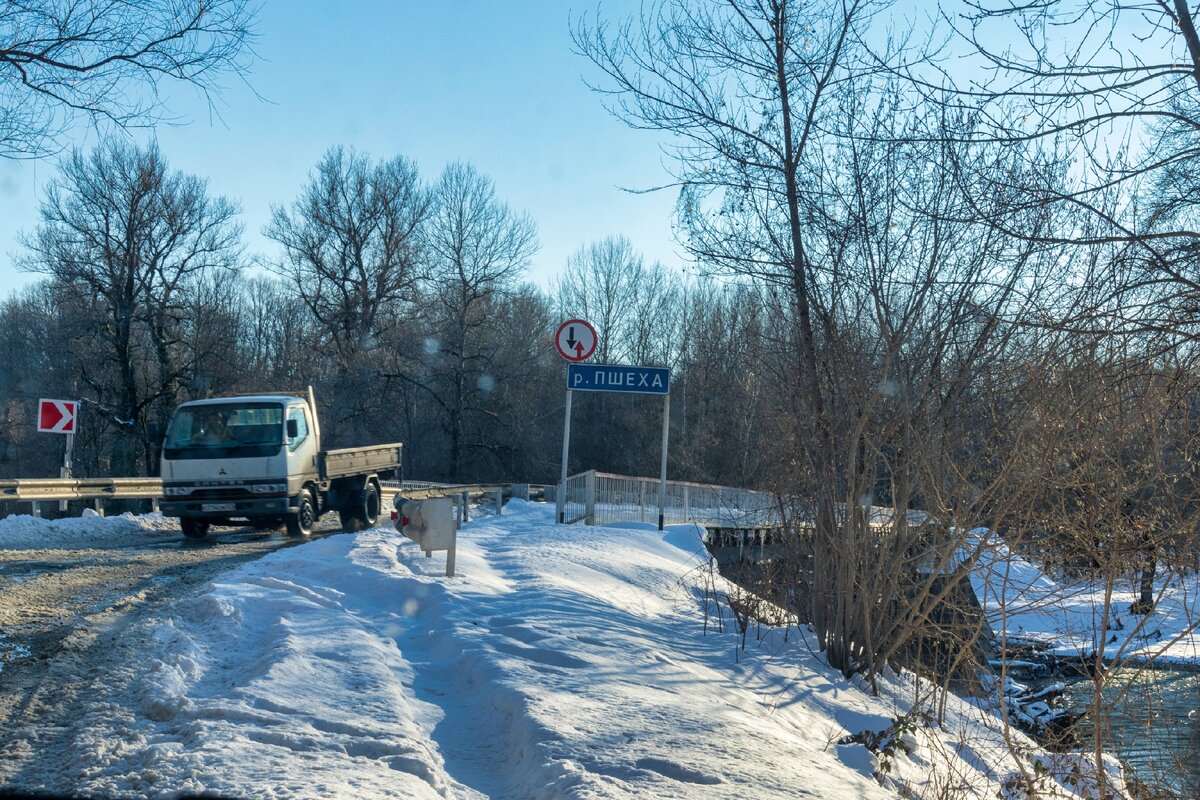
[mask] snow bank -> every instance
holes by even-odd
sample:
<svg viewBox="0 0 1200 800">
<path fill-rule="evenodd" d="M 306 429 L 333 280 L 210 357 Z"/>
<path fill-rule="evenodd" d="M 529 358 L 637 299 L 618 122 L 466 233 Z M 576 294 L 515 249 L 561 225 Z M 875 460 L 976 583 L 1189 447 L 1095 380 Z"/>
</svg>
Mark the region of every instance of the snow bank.
<svg viewBox="0 0 1200 800">
<path fill-rule="evenodd" d="M 936 727 L 919 699 L 929 688 L 909 677 L 884 680 L 877 697 L 825 666 L 805 632 L 773 630 L 741 650 L 729 616 L 705 587 L 728 588 L 709 572 L 696 527 L 678 525 L 663 533 L 640 526 L 609 528 L 554 525 L 552 508 L 512 501 L 503 516 L 479 518 L 460 531 L 457 577 L 440 577 L 444 566 L 386 527 L 280 550 L 237 569 L 152 626 L 134 648 L 140 655 L 136 678 L 113 696 L 98 697 L 84 715 L 63 767 L 77 793 L 157 797 L 197 791 L 249 797 L 792 798 L 801 795 L 840 799 L 931 795 L 958 786 L 956 797 L 1022 797 L 1019 779 L 992 712 L 949 697 L 944 724 Z M 879 752 L 838 741 L 851 734 L 890 729 Z M 1014 731 L 1014 742 L 1050 767 L 1052 784 L 1057 763 Z M 1065 777 L 1052 796 L 1075 797 Z M 1078 762 L 1060 759 L 1062 769 L 1078 768 Z"/>
<path fill-rule="evenodd" d="M 160 514 L 135 515 L 127 513 L 116 516 L 105 517 L 90 509 L 84 509 L 83 516 L 52 520 L 26 515 L 13 515 L 0 519 L 0 549 L 74 549 L 102 546 L 116 539 L 130 536 L 157 535 L 167 531 L 179 532 L 177 521 L 165 518 Z"/>
</svg>

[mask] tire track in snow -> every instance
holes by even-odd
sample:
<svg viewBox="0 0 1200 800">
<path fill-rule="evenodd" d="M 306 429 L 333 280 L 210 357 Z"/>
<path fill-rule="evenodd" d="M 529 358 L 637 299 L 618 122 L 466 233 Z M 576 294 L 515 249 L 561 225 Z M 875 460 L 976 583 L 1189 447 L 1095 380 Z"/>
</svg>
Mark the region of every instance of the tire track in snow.
<svg viewBox="0 0 1200 800">
<path fill-rule="evenodd" d="M 201 543 L 185 539 L 177 529 L 127 531 L 116 527 L 117 519 L 96 518 L 95 525 L 115 528 L 112 537 L 86 536 L 78 549 L 60 545 L 54 549 L 0 549 L 0 627 L 7 656 L 0 666 L 0 788 L 70 793 L 77 787 L 76 777 L 88 768 L 75 751 L 74 739 L 82 718 L 102 707 L 106 697 L 117 696 L 142 670 L 139 624 L 164 604 L 180 599 L 204 587 L 215 575 L 275 550 L 300 543 L 281 534 L 248 529 L 219 530 Z"/>
</svg>

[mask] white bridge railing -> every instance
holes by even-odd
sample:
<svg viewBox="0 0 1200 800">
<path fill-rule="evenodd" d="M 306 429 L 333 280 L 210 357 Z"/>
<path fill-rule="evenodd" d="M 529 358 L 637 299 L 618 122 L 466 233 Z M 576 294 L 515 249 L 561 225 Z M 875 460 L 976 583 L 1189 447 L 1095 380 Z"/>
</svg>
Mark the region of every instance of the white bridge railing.
<svg viewBox="0 0 1200 800">
<path fill-rule="evenodd" d="M 563 521 L 569 524 L 582 521 L 593 526 L 623 521 L 657 523 L 659 514 L 659 480 L 611 474 L 591 470 L 567 478 L 565 495 L 560 508 Z M 752 527 L 778 524 L 780 517 L 778 500 L 772 493 L 689 482 L 667 481 L 662 513 L 664 524 L 695 522 L 721 527 Z M 546 486 L 547 500 L 558 500 L 558 486 Z"/>
</svg>

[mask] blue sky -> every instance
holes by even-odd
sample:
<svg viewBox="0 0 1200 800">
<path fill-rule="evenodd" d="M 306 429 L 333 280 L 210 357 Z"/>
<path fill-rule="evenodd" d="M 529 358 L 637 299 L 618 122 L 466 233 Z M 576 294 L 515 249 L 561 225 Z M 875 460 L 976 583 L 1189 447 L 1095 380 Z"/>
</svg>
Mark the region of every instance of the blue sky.
<svg viewBox="0 0 1200 800">
<path fill-rule="evenodd" d="M 230 80 L 217 105 L 218 119 L 191 89 L 171 87 L 168 107 L 188 124 L 159 127 L 154 133 L 172 166 L 208 179 L 211 190 L 241 204 L 248 254 L 275 258 L 275 245 L 260 235 L 273 205 L 291 203 L 324 150 L 339 143 L 378 157 L 403 155 L 416 161 L 424 179 L 431 182 L 447 162 L 465 159 L 494 180 L 498 195 L 516 209 L 527 211 L 538 225 L 541 245 L 527 278 L 544 287 L 561 270 L 568 255 L 581 245 L 610 234 L 624 234 L 650 259 L 681 267 L 682 254 L 671 238 L 672 191 L 633 196 L 621 188 L 657 186 L 668 180 L 657 134 L 631 130 L 609 115 L 582 78 L 596 77 L 588 61 L 571 53 L 570 15 L 594 14 L 596 6 L 549 0 L 458 0 L 454 2 L 355 0 L 336 2 L 265 0 L 258 17 L 258 60 L 248 78 L 252 89 Z M 0 161 L 0 294 L 36 279 L 12 268 L 18 232 L 33 230 L 44 185 L 55 173 L 55 160 L 31 162 Z M 638 12 L 639 0 L 605 0 L 603 16 L 614 19 Z M 96 133 L 82 129 L 66 143 L 87 149 L 97 142 Z"/>
</svg>

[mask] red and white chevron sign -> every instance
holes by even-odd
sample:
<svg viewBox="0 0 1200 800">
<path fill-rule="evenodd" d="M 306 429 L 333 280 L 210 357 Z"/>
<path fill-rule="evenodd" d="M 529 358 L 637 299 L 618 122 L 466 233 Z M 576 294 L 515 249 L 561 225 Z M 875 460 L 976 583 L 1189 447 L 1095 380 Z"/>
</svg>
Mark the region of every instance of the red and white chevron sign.
<svg viewBox="0 0 1200 800">
<path fill-rule="evenodd" d="M 50 399 L 39 399 L 38 432 L 45 432 L 69 434 L 74 434 L 76 429 L 77 401 Z"/>
</svg>

